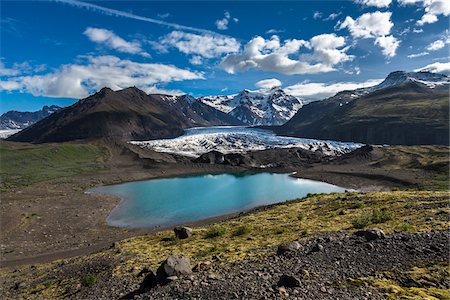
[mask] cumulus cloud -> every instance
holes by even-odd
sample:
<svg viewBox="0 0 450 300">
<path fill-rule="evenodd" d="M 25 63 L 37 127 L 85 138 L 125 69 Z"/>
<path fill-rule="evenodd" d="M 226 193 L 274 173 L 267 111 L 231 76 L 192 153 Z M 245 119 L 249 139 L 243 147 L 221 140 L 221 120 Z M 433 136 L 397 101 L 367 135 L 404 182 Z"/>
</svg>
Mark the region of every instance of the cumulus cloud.
<svg viewBox="0 0 450 300">
<path fill-rule="evenodd" d="M 195 55 L 196 56 L 192 56 L 189 60 L 189 62 L 193 65 L 201 65 L 203 62 L 203 60 L 201 56 Z"/>
<path fill-rule="evenodd" d="M 166 48 L 171 47 L 177 48 L 181 53 L 196 55 L 205 58 L 212 58 L 219 57 L 225 54 L 237 52 L 240 48 L 240 43 L 235 39 L 231 37 L 206 35 L 201 35 L 177 31 L 173 31 L 160 39 L 159 45 Z"/>
<path fill-rule="evenodd" d="M 255 87 L 256 86 L 263 89 L 270 89 L 274 87 L 278 87 L 282 85 L 281 81 L 277 79 L 273 78 L 269 79 L 267 79 L 261 80 L 255 83 Z"/>
<path fill-rule="evenodd" d="M 0 61 L 0 76 L 16 76 L 22 74 L 28 74 L 34 72 L 40 72 L 45 70 L 47 65 L 43 64 L 35 66 L 31 66 L 29 62 L 27 61 L 20 63 L 14 63 L 11 68 L 6 67 L 1 58 Z"/>
<path fill-rule="evenodd" d="M 105 86 L 109 87 L 115 90 L 121 89 L 132 86 L 136 86 L 146 91 L 151 91 L 156 89 L 156 84 L 177 81 L 199 79 L 203 79 L 203 74 L 187 70 L 181 69 L 171 65 L 143 63 L 139 63 L 128 60 L 123 60 L 114 56 L 88 56 L 82 57 L 83 63 L 63 65 L 55 71 L 41 75 L 20 76 L 10 77 L 0 82 L 0 90 L 16 90 L 23 92 L 29 93 L 35 96 L 59 97 L 74 98 L 83 98 Z"/>
<path fill-rule="evenodd" d="M 448 17 L 450 14 L 450 1 L 446 0 L 398 0 L 401 5 L 407 5 L 418 4 L 422 6 L 425 12 L 421 19 L 416 22 L 417 25 L 422 26 L 430 23 L 434 23 L 438 21 L 438 16 L 442 15 Z"/>
<path fill-rule="evenodd" d="M 349 16 L 342 22 L 339 22 L 336 26 L 337 29 L 342 29 L 347 28 L 352 36 L 352 37 L 365 39 L 369 38 L 373 38 L 375 44 L 382 48 L 383 54 L 388 57 L 392 57 L 396 55 L 396 51 L 400 44 L 400 41 L 395 37 L 389 34 L 394 24 L 390 19 L 392 14 L 391 12 L 383 12 L 377 11 L 372 13 L 366 13 L 357 18 L 356 20 Z"/>
<path fill-rule="evenodd" d="M 232 20 L 236 23 L 240 20 L 237 18 L 231 18 L 231 17 L 230 13 L 226 11 L 224 14 L 224 18 L 223 19 L 219 19 L 215 21 L 215 26 L 216 24 L 217 29 L 222 30 L 227 30 L 230 22 L 230 20 Z"/>
<path fill-rule="evenodd" d="M 379 8 L 383 8 L 387 7 L 391 4 L 392 0 L 354 0 L 355 3 L 360 4 L 366 6 L 373 6 Z"/>
<path fill-rule="evenodd" d="M 440 73 L 448 75 L 450 75 L 450 62 L 443 63 L 439 62 L 436 62 L 415 70 L 416 72 L 421 71 L 426 71 L 436 73 Z"/>
<path fill-rule="evenodd" d="M 292 39 L 281 42 L 278 36 L 275 35 L 268 39 L 257 36 L 248 42 L 244 47 L 243 51 L 235 54 L 230 54 L 225 57 L 220 64 L 220 67 L 231 74 L 252 69 L 256 69 L 290 75 L 297 74 L 309 74 L 333 71 L 336 64 L 347 61 L 353 58 L 346 53 L 349 47 L 345 47 L 345 38 L 337 36 L 334 34 L 323 34 L 314 37 L 309 41 Z M 312 53 L 299 56 L 299 51 L 301 48 L 310 49 Z"/>
<path fill-rule="evenodd" d="M 88 27 L 83 33 L 92 41 L 96 43 L 104 46 L 108 48 L 113 49 L 120 52 L 132 54 L 138 54 L 148 58 L 150 56 L 147 52 L 143 51 L 140 43 L 136 41 L 130 42 L 125 40 L 110 30 L 99 28 Z"/>
<path fill-rule="evenodd" d="M 349 82 L 327 83 L 319 83 L 307 82 L 301 83 L 286 87 L 284 89 L 287 93 L 298 97 L 303 98 L 314 100 L 318 100 L 327 98 L 332 96 L 339 92 L 347 90 L 351 90 L 373 86 L 379 84 L 383 79 L 372 79 L 364 82 Z"/>
</svg>

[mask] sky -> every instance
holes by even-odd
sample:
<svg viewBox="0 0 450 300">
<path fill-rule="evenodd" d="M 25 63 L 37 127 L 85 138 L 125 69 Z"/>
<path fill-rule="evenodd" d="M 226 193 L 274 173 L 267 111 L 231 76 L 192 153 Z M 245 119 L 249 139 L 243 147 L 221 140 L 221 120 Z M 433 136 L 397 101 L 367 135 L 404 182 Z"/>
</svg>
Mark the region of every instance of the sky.
<svg viewBox="0 0 450 300">
<path fill-rule="evenodd" d="M 106 86 L 116 91 L 133 85 L 149 93 L 188 94 L 195 96 L 233 94 L 245 89 L 256 90 L 280 86 L 292 94 L 302 98 L 319 99 L 331 96 L 339 91 L 377 84 L 391 72 L 399 70 L 412 71 L 423 70 L 449 74 L 449 26 L 450 0 L 276 1 L 88 1 L 67 0 L 45 1 L 0 1 L 0 114 L 9 110 L 33 111 L 51 103 L 66 107 Z"/>
</svg>

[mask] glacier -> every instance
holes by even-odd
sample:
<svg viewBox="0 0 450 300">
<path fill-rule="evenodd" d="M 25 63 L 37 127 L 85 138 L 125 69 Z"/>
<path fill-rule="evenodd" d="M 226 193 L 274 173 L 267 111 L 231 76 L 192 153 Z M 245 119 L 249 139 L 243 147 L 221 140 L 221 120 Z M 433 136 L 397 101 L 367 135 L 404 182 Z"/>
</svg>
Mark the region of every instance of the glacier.
<svg viewBox="0 0 450 300">
<path fill-rule="evenodd" d="M 349 142 L 344 142 L 301 138 L 278 136 L 269 130 L 249 127 L 231 126 L 217 126 L 213 127 L 201 127 L 186 129 L 184 135 L 171 139 L 164 139 L 144 141 L 131 141 L 130 143 L 137 145 L 143 148 L 165 153 L 177 154 L 189 157 L 197 157 L 203 154 L 214 150 L 225 154 L 232 153 L 243 153 L 251 151 L 279 148 L 302 148 L 308 150 L 314 151 L 318 150 L 327 155 L 340 155 L 356 149 L 362 146 L 362 144 Z"/>
</svg>

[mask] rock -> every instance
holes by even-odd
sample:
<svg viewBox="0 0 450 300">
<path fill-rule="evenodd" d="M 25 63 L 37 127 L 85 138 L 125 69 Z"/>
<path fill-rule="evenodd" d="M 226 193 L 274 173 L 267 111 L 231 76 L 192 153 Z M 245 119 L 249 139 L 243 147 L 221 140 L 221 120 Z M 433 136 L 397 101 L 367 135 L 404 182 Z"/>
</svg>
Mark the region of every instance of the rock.
<svg viewBox="0 0 450 300">
<path fill-rule="evenodd" d="M 278 255 L 282 255 L 287 253 L 299 250 L 301 246 L 300 245 L 297 241 L 292 241 L 294 242 L 289 242 L 283 243 L 278 246 L 277 253 Z"/>
<path fill-rule="evenodd" d="M 299 287 L 300 285 L 300 280 L 293 276 L 283 274 L 280 278 L 277 284 L 279 286 L 292 288 L 293 287 Z"/>
<path fill-rule="evenodd" d="M 159 282 L 158 278 L 157 277 L 153 271 L 149 270 L 149 271 L 145 273 L 147 274 L 141 284 L 140 288 L 143 289 L 143 290 L 152 288 L 156 286 Z"/>
<path fill-rule="evenodd" d="M 384 239 L 385 237 L 385 233 L 380 229 L 376 228 L 372 228 L 372 229 L 358 231 L 353 235 L 360 237 L 364 237 L 367 241 L 371 241 L 379 239 Z"/>
<path fill-rule="evenodd" d="M 192 274 L 192 269 L 189 258 L 181 255 L 172 254 L 161 264 L 157 271 L 157 275 L 165 279 L 172 276 L 188 275 Z"/>
<path fill-rule="evenodd" d="M 192 228 L 187 227 L 183 226 L 178 226 L 173 229 L 176 237 L 180 239 L 185 239 L 190 237 L 191 235 L 192 237 Z"/>
<path fill-rule="evenodd" d="M 320 252 L 324 250 L 324 247 L 320 244 L 319 243 L 315 245 L 311 250 L 311 252 Z"/>
<path fill-rule="evenodd" d="M 285 288 L 283 287 L 279 287 L 278 290 L 279 294 L 284 297 L 288 297 L 289 295 Z"/>
<path fill-rule="evenodd" d="M 175 281 L 179 278 L 176 276 L 170 276 L 165 279 L 170 282 L 172 281 Z"/>
</svg>

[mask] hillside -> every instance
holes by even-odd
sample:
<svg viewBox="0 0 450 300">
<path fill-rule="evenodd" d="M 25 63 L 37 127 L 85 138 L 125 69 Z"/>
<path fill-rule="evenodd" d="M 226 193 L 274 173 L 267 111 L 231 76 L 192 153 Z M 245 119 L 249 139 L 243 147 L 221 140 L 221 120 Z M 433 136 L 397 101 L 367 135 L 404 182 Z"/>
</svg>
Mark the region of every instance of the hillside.
<svg viewBox="0 0 450 300">
<path fill-rule="evenodd" d="M 375 88 L 371 90 L 351 91 L 342 92 L 328 99 L 307 104 L 288 122 L 282 126 L 275 128 L 275 132 L 283 135 L 343 141 L 349 141 L 374 144 L 408 145 L 421 144 L 449 144 L 449 102 L 448 85 L 442 85 L 432 88 L 422 82 L 410 80 L 406 80 L 389 85 L 381 83 L 382 88 Z"/>
<path fill-rule="evenodd" d="M 172 137 L 182 134 L 184 128 L 199 126 L 222 125 L 239 124 L 240 122 L 227 115 L 201 103 L 187 103 L 183 97 L 178 97 L 162 95 L 149 95 L 138 89 L 133 87 L 118 91 L 113 91 L 108 88 L 104 88 L 95 94 L 55 113 L 43 120 L 8 138 L 8 140 L 14 141 L 38 143 L 67 141 L 84 139 L 111 138 L 122 140 L 143 140 Z"/>
</svg>

